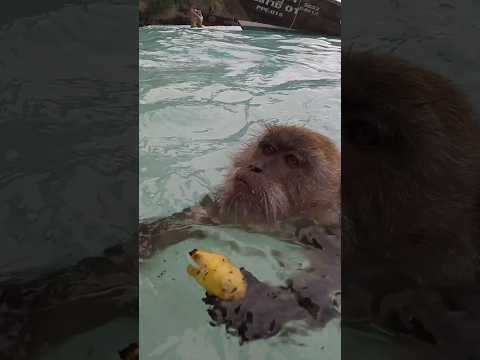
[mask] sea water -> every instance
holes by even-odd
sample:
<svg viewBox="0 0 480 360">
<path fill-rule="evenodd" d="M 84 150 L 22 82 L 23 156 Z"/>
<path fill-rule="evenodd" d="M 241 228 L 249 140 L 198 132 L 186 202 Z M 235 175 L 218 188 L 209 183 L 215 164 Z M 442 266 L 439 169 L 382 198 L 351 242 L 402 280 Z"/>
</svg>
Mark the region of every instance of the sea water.
<svg viewBox="0 0 480 360">
<path fill-rule="evenodd" d="M 230 155 L 260 130 L 264 124 L 297 124 L 316 130 L 330 137 L 340 145 L 340 76 L 340 41 L 326 38 L 277 33 L 242 31 L 235 27 L 192 29 L 185 27 L 152 26 L 140 29 L 139 57 L 140 71 L 139 109 L 140 175 L 139 199 L 140 217 L 165 216 L 191 205 L 221 182 L 230 160 Z"/>
<path fill-rule="evenodd" d="M 193 204 L 221 183 L 229 164 L 231 154 L 268 124 L 294 124 L 307 127 L 327 135 L 340 145 L 340 40 L 317 36 L 240 30 L 235 27 L 219 27 L 196 29 L 178 26 L 151 26 L 139 29 L 140 98 L 140 160 L 139 219 L 167 216 Z M 296 335 L 281 334 L 273 338 L 240 345 L 237 337 L 227 335 L 224 327 L 212 327 L 202 299 L 204 292 L 186 273 L 188 251 L 194 248 L 204 248 L 224 254 L 262 280 L 275 285 L 282 285 L 298 269 L 308 265 L 302 254 L 302 248 L 265 235 L 251 233 L 228 227 L 201 227 L 207 238 L 200 240 L 190 239 L 168 248 L 140 265 L 140 343 L 142 359 L 194 360 L 340 359 L 340 323 L 334 320 L 321 330 L 304 329 L 301 323 L 289 324 L 297 330 Z"/>
</svg>

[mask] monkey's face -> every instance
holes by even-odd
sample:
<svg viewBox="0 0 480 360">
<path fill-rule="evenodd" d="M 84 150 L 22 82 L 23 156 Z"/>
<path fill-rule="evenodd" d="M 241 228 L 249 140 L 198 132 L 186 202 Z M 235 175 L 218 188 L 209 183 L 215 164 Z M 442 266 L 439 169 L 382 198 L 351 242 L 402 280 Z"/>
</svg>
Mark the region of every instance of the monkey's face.
<svg viewBox="0 0 480 360">
<path fill-rule="evenodd" d="M 343 171 L 352 173 L 352 177 L 345 176 L 346 184 L 352 183 L 358 184 L 359 176 L 368 176 L 370 182 L 375 181 L 377 177 L 389 176 L 388 171 L 402 173 L 412 166 L 430 139 L 441 133 L 440 125 L 430 108 L 430 103 L 438 99 L 428 99 L 428 93 L 422 92 L 419 88 L 422 84 L 421 74 L 415 74 L 411 68 L 396 60 L 370 56 L 369 54 L 355 54 L 343 58 L 342 95 L 342 147 L 349 165 Z"/>
<path fill-rule="evenodd" d="M 427 237 L 433 238 L 430 232 L 454 221 L 458 217 L 465 217 L 463 208 L 469 202 L 463 194 L 471 190 L 473 186 L 471 172 L 474 167 L 473 137 L 475 133 L 468 103 L 448 81 L 437 75 L 393 58 L 360 53 L 344 56 L 342 68 L 342 148 L 347 164 L 343 169 L 342 194 L 343 201 L 342 211 L 354 228 L 354 235 L 375 244 L 375 240 L 381 243 L 399 238 L 411 238 L 417 240 Z"/>
<path fill-rule="evenodd" d="M 318 196 L 323 190 L 330 191 L 338 184 L 339 162 L 339 156 L 334 145 L 326 138 L 321 135 L 303 128 L 288 126 L 277 126 L 269 128 L 235 157 L 232 168 L 227 178 L 222 196 L 220 200 L 220 214 L 227 221 L 237 223 L 271 224 L 291 216 L 295 216 L 307 211 L 322 201 L 322 197 Z"/>
<path fill-rule="evenodd" d="M 382 171 L 382 176 L 386 176 L 388 171 L 392 171 L 394 176 L 414 171 L 416 177 L 421 169 L 435 170 L 439 167 L 455 165 L 450 157 L 464 150 L 459 146 L 459 142 L 471 141 L 469 134 L 478 131 L 472 120 L 471 110 L 467 100 L 449 81 L 438 75 L 421 68 L 416 67 L 393 57 L 363 53 L 353 53 L 342 57 L 342 141 L 349 165 L 344 171 L 359 170 L 355 175 L 360 176 L 374 170 Z M 369 173 L 368 177 L 379 174 Z M 346 180 L 356 180 L 345 176 Z M 428 178 L 429 183 L 435 179 Z"/>
</svg>

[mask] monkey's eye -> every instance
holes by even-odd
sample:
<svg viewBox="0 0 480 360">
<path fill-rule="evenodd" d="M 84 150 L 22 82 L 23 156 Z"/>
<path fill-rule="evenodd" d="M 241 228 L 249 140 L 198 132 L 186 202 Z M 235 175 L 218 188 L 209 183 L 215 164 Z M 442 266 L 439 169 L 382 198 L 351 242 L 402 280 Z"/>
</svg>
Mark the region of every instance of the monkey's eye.
<svg viewBox="0 0 480 360">
<path fill-rule="evenodd" d="M 260 147 L 262 151 L 265 155 L 271 155 L 275 153 L 276 151 L 276 150 L 271 144 L 267 143 L 262 143 L 261 142 Z"/>
<path fill-rule="evenodd" d="M 288 154 L 285 156 L 285 160 L 288 166 L 292 168 L 296 168 L 300 166 L 301 164 L 299 158 L 292 154 Z"/>
<path fill-rule="evenodd" d="M 352 124 L 349 129 L 347 129 L 350 139 L 355 143 L 359 145 L 364 145 L 373 146 L 380 145 L 381 141 L 381 132 L 378 124 L 374 121 L 368 121 L 361 119 Z"/>
</svg>

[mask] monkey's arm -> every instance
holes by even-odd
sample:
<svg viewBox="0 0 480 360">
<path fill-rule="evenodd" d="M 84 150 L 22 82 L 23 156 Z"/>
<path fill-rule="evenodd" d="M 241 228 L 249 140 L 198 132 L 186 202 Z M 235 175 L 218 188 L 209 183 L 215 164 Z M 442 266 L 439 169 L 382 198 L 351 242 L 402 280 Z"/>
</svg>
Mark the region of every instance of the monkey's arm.
<svg viewBox="0 0 480 360">
<path fill-rule="evenodd" d="M 242 269 L 242 272 L 248 284 L 247 293 L 244 299 L 236 301 L 221 301 L 215 297 L 207 295 L 203 300 L 209 307 L 208 312 L 215 325 L 225 324 L 227 332 L 240 337 L 242 342 L 263 338 L 267 338 L 276 335 L 287 321 L 307 319 L 309 315 L 305 309 L 298 305 L 295 296 L 289 288 L 274 287 L 268 284 L 263 283 L 246 270 Z"/>
<path fill-rule="evenodd" d="M 335 290 L 331 292 L 323 281 L 319 279 L 311 279 L 305 283 L 309 290 L 297 289 L 292 285 L 285 287 L 275 287 L 260 281 L 247 271 L 242 271 L 248 283 L 247 296 L 241 301 L 220 301 L 214 297 L 207 296 L 204 300 L 210 307 L 207 311 L 216 325 L 225 324 L 228 332 L 240 337 L 242 341 L 247 341 L 270 337 L 279 333 L 288 322 L 302 320 L 312 327 L 322 327 L 330 320 L 338 316 L 340 305 L 339 291 Z M 303 282 L 304 278 L 299 274 L 299 277 Z"/>
<path fill-rule="evenodd" d="M 276 287 L 260 281 L 248 271 L 243 270 L 248 286 L 246 297 L 240 301 L 228 302 L 209 297 L 205 299 L 206 303 L 211 306 L 207 311 L 216 324 L 225 324 L 229 332 L 238 336 L 244 341 L 266 338 L 273 336 L 280 332 L 289 321 L 303 320 L 312 327 L 321 327 L 334 317 L 338 316 L 341 308 L 340 287 L 340 251 L 338 235 L 330 235 L 323 228 L 317 226 L 314 228 L 304 229 L 298 233 L 302 241 L 310 244 L 314 241 L 315 247 L 306 249 L 306 255 L 310 261 L 310 267 L 297 272 L 285 287 Z"/>
<path fill-rule="evenodd" d="M 115 319 L 138 316 L 138 263 L 135 248 L 120 245 L 108 249 L 100 256 L 83 259 L 76 264 L 61 270 L 39 274 L 18 274 L 0 282 L 0 358 L 6 360 L 32 358 L 40 352 L 63 342 L 72 336 L 92 330 Z M 133 330 L 131 336 L 136 336 Z"/>
<path fill-rule="evenodd" d="M 192 225 L 214 225 L 219 223 L 212 215 L 216 204 L 209 195 L 206 195 L 198 205 L 184 209 L 181 212 L 175 213 L 165 218 L 144 221 L 139 224 L 138 238 L 139 252 L 139 258 L 148 258 L 158 251 L 192 237 L 203 238 L 204 234 L 198 230 L 192 230 Z"/>
</svg>

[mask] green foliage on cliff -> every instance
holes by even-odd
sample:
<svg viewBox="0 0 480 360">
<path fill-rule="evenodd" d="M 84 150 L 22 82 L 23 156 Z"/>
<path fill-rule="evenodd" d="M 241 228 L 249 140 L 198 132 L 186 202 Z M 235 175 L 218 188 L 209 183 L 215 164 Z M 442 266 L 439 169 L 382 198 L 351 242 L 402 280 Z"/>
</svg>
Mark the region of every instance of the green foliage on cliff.
<svg viewBox="0 0 480 360">
<path fill-rule="evenodd" d="M 208 4 L 209 8 L 210 11 L 215 14 L 221 12 L 224 8 L 224 0 L 208 0 Z"/>
<path fill-rule="evenodd" d="M 163 9 L 175 7 L 178 8 L 185 6 L 189 6 L 190 0 L 151 0 L 153 7 L 158 10 Z"/>
</svg>

